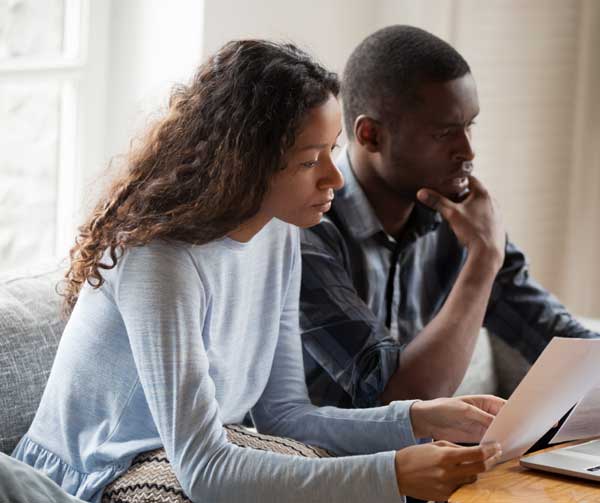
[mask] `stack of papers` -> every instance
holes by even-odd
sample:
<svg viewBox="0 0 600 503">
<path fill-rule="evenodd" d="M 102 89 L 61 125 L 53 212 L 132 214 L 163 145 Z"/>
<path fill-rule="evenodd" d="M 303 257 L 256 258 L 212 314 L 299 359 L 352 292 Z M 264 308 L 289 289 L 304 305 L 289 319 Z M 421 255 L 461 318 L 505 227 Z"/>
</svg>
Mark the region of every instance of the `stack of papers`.
<svg viewBox="0 0 600 503">
<path fill-rule="evenodd" d="M 600 339 L 579 339 L 554 337 L 548 345 L 491 424 L 481 442 L 499 442 L 503 448 L 500 462 L 521 456 L 552 427 L 575 405 L 569 416 L 552 440 L 552 443 L 594 437 L 600 435 Z"/>
</svg>

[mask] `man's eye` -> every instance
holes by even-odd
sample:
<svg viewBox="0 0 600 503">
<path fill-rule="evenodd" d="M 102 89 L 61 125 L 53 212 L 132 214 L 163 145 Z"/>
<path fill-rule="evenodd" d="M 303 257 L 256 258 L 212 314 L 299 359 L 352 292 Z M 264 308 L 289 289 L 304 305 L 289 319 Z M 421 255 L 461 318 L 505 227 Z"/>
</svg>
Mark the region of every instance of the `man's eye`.
<svg viewBox="0 0 600 503">
<path fill-rule="evenodd" d="M 311 168 L 317 166 L 318 164 L 318 160 L 312 160 L 310 161 L 303 162 L 302 161 L 301 166 L 308 168 Z"/>
<path fill-rule="evenodd" d="M 339 145 L 337 143 L 333 145 L 331 149 L 331 152 L 333 152 L 341 146 Z"/>
<path fill-rule="evenodd" d="M 450 129 L 446 129 L 439 131 L 433 135 L 435 139 L 441 140 L 449 136 L 450 134 Z"/>
</svg>

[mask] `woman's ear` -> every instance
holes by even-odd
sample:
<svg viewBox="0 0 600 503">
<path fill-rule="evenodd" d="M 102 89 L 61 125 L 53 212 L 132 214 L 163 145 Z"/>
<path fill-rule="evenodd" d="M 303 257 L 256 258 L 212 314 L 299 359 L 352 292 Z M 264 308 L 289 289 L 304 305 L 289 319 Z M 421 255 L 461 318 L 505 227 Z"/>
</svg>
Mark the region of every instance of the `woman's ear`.
<svg viewBox="0 0 600 503">
<path fill-rule="evenodd" d="M 382 126 L 380 122 L 372 118 L 365 115 L 359 115 L 356 119 L 354 125 L 354 134 L 356 141 L 368 151 L 372 153 L 379 152 L 381 146 Z"/>
</svg>

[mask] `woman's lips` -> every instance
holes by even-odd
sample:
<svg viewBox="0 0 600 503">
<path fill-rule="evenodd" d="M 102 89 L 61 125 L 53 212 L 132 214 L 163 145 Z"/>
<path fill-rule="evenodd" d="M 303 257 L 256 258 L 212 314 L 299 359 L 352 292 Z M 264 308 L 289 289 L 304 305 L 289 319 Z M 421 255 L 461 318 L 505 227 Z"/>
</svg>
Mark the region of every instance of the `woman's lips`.
<svg viewBox="0 0 600 503">
<path fill-rule="evenodd" d="M 313 205 L 314 208 L 323 213 L 327 212 L 331 207 L 332 202 L 330 201 L 327 202 L 322 204 Z"/>
</svg>

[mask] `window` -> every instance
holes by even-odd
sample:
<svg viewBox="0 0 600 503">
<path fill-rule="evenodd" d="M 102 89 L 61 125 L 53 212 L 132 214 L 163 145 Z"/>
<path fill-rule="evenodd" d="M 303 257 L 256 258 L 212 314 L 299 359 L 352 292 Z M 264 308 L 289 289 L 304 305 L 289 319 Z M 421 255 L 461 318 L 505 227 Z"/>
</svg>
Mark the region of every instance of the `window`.
<svg viewBox="0 0 600 503">
<path fill-rule="evenodd" d="M 80 168 L 90 101 L 86 96 L 86 76 L 91 70 L 88 61 L 88 40 L 90 36 L 90 2 L 86 0 L 0 0 L 0 128 L 3 133 L 0 137 L 0 270 L 19 269 L 65 256 L 72 239 L 81 177 Z"/>
</svg>

